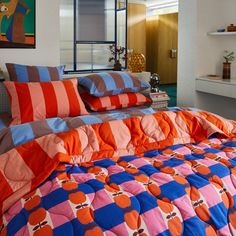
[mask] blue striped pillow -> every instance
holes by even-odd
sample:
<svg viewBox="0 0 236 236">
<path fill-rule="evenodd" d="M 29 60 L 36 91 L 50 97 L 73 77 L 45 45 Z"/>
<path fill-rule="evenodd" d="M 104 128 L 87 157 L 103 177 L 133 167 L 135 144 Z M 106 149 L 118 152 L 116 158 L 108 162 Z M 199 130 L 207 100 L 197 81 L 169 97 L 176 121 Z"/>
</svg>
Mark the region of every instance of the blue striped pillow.
<svg viewBox="0 0 236 236">
<path fill-rule="evenodd" d="M 124 72 L 101 72 L 103 73 L 92 74 L 82 77 L 79 78 L 79 84 L 85 88 L 89 93 L 91 95 L 98 97 L 113 95 L 115 95 L 123 93 L 138 92 L 146 89 L 150 87 L 150 85 L 146 82 L 137 78 L 137 77 L 130 73 Z"/>
<path fill-rule="evenodd" d="M 41 66 L 32 66 L 9 63 L 6 63 L 6 65 L 10 78 L 11 81 L 20 82 L 46 82 L 62 80 L 62 76 L 64 71 L 64 66 L 53 67 Z"/>
</svg>

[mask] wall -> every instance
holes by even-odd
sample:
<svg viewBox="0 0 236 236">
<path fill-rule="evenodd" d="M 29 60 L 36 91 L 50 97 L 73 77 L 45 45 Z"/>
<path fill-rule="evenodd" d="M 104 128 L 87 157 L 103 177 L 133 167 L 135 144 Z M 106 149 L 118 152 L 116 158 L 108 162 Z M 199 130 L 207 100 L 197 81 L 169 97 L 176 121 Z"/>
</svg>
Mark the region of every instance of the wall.
<svg viewBox="0 0 236 236">
<path fill-rule="evenodd" d="M 235 36 L 224 36 L 216 37 L 208 36 L 206 32 L 213 31 L 219 28 L 225 27 L 231 23 L 236 23 L 236 17 L 235 13 L 236 5 L 236 0 L 229 0 L 225 1 L 219 0 L 181 0 L 179 3 L 179 54 L 178 61 L 179 59 L 178 72 L 178 105 L 183 106 L 196 106 L 202 108 L 203 101 L 195 91 L 195 78 L 207 74 L 217 74 L 222 75 L 222 63 L 223 61 L 222 56 L 225 49 L 228 49 L 236 52 Z M 236 78 L 236 62 L 232 66 L 232 77 Z M 217 109 L 213 109 L 216 113 L 221 113 L 221 108 Z M 227 107 L 228 103 L 228 100 L 220 104 Z M 213 105 L 209 103 L 208 110 Z"/>
<path fill-rule="evenodd" d="M 177 91 L 177 100 L 179 106 L 194 106 L 195 87 L 194 82 L 196 76 L 196 72 L 197 54 L 196 56 L 197 48 L 196 46 L 197 42 L 197 0 L 181 0 L 179 3 L 179 23 L 178 54 L 178 78 L 177 82 L 178 86 Z"/>
<path fill-rule="evenodd" d="M 36 49 L 0 49 L 0 66 L 6 73 L 5 63 L 8 62 L 27 64 L 48 65 L 59 65 L 60 61 L 59 42 L 60 38 L 59 15 L 59 0 L 47 1 L 49 0 L 36 0 Z"/>
</svg>

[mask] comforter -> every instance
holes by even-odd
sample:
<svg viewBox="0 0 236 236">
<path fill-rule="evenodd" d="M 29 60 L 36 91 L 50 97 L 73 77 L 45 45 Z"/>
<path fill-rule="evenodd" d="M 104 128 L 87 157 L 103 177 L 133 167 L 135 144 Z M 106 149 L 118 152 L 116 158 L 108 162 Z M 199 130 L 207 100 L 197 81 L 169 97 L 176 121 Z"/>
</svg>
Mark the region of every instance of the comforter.
<svg viewBox="0 0 236 236">
<path fill-rule="evenodd" d="M 89 236 L 110 235 L 141 235 L 236 235 L 236 122 L 227 120 L 207 112 L 185 110 L 159 112 L 146 115 L 80 126 L 57 133 L 38 134 L 37 138 L 26 139 L 21 144 L 11 147 L 0 155 L 0 235 L 85 235 Z"/>
</svg>

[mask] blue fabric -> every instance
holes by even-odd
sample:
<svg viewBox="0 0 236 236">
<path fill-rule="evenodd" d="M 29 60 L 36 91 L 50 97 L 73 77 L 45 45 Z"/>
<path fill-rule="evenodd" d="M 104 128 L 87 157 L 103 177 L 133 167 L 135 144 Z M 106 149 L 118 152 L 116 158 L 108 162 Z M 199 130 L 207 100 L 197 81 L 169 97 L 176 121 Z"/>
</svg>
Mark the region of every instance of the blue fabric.
<svg viewBox="0 0 236 236">
<path fill-rule="evenodd" d="M 106 89 L 109 91 L 114 90 L 112 89 L 116 88 L 116 84 L 115 83 L 114 78 L 113 78 L 107 73 L 100 73 L 101 77 L 104 82 L 106 86 Z"/>
<path fill-rule="evenodd" d="M 61 132 L 66 131 L 69 129 L 66 123 L 63 119 L 59 118 L 51 118 L 46 120 L 49 127 L 52 129 L 53 133 L 57 133 Z"/>
<path fill-rule="evenodd" d="M 22 65 L 16 64 L 14 64 L 14 67 L 16 72 L 17 78 L 20 78 L 20 82 L 29 82 L 27 67 Z"/>
<path fill-rule="evenodd" d="M 30 125 L 31 124 L 21 124 L 23 125 L 19 125 L 11 127 L 12 138 L 15 145 L 20 145 L 27 142 L 29 140 L 35 139 L 34 138 L 34 136 L 32 128 Z"/>
<path fill-rule="evenodd" d="M 47 68 L 45 67 L 39 66 L 41 67 L 37 67 L 38 69 L 39 75 L 41 79 L 42 82 L 49 82 L 50 80 L 50 74 Z"/>
<path fill-rule="evenodd" d="M 87 76 L 81 77 L 80 76 L 79 83 L 79 84 L 85 88 L 87 90 L 88 90 L 89 94 L 94 96 L 99 97 L 111 95 L 115 95 L 123 93 L 132 92 L 136 92 L 144 90 L 150 87 L 149 83 L 145 82 L 144 80 L 140 80 L 137 77 L 133 76 L 131 77 L 129 73 L 123 72 L 111 72 L 113 73 L 117 73 L 123 81 L 124 83 L 124 87 L 122 88 L 117 87 L 116 80 L 115 82 L 115 77 L 113 77 L 111 73 L 106 73 L 102 72 L 104 73 L 92 74 Z M 93 80 L 94 76 L 102 78 L 101 79 L 101 81 L 103 81 L 106 87 L 104 91 L 101 88 L 99 91 L 99 83 L 96 78 L 95 80 L 94 78 Z M 134 80 L 138 80 L 140 81 L 140 86 L 135 86 Z"/>
<path fill-rule="evenodd" d="M 95 116 L 89 115 L 87 116 L 81 116 L 80 118 L 85 124 L 89 124 L 102 123 L 102 120 L 99 118 Z"/>
</svg>

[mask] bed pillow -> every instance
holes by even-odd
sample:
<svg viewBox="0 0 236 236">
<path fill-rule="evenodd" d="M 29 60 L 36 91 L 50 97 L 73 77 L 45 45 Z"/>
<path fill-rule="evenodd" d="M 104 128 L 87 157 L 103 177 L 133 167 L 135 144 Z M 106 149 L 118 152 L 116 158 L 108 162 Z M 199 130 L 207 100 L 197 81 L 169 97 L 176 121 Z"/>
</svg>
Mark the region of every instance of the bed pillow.
<svg viewBox="0 0 236 236">
<path fill-rule="evenodd" d="M 20 124 L 35 121 L 42 120 L 46 118 L 59 117 L 63 118 L 66 117 L 72 117 L 82 115 L 87 115 L 88 113 L 84 105 L 78 92 L 77 86 L 78 80 L 76 79 L 71 79 L 71 80 L 48 82 L 21 83 L 8 81 L 4 82 L 10 97 L 11 109 L 13 120 L 11 124 L 12 125 Z"/>
<path fill-rule="evenodd" d="M 64 66 L 53 67 L 41 66 L 32 66 L 9 63 L 6 63 L 6 65 L 10 78 L 11 81 L 22 82 L 45 82 L 62 80 L 62 76 L 64 71 Z"/>
<path fill-rule="evenodd" d="M 85 88 L 89 93 L 91 95 L 99 97 L 113 95 L 115 95 L 123 93 L 138 92 L 146 89 L 150 87 L 150 85 L 146 82 L 142 80 L 130 73 L 124 72 L 105 72 L 101 73 L 91 74 L 90 75 L 82 77 L 80 77 L 79 82 L 79 84 Z"/>
<path fill-rule="evenodd" d="M 87 107 L 93 111 L 104 111 L 116 109 L 122 109 L 120 108 L 139 106 L 137 105 L 151 104 L 152 101 L 141 93 L 127 93 L 102 97 L 98 97 L 92 96 L 85 92 L 81 94 L 82 99 L 87 106 Z"/>
</svg>

